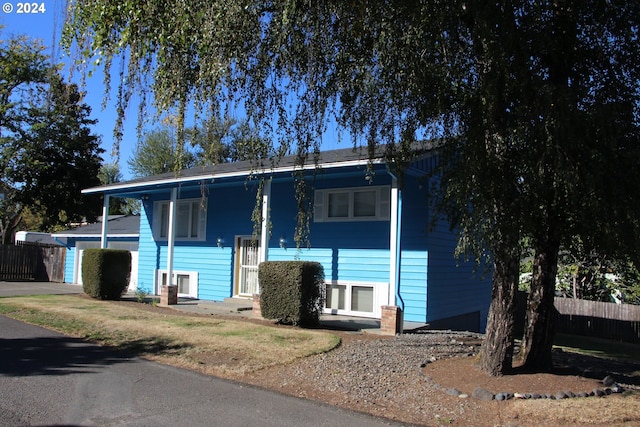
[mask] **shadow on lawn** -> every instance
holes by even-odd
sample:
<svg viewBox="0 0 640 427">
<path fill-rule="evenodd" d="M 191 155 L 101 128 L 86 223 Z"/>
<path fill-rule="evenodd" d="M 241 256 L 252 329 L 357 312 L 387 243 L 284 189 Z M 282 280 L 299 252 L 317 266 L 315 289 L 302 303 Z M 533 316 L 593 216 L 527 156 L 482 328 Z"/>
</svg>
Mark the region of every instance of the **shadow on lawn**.
<svg viewBox="0 0 640 427">
<path fill-rule="evenodd" d="M 553 354 L 554 370 L 560 371 L 555 373 L 559 373 L 576 374 L 587 378 L 591 378 L 601 380 L 609 375 L 613 376 L 618 383 L 631 385 L 640 386 L 640 362 L 635 362 L 609 359 L 576 353 L 559 350 L 554 350 Z"/>
</svg>

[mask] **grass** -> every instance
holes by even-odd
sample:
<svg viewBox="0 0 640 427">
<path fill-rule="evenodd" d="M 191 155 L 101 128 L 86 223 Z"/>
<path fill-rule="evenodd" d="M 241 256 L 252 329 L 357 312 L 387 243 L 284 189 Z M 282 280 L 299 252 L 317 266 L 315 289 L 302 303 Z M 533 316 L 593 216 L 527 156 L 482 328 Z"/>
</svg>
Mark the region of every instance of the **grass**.
<svg viewBox="0 0 640 427">
<path fill-rule="evenodd" d="M 601 358 L 612 359 L 634 362 L 640 362 L 640 344 L 627 343 L 603 339 L 576 335 L 557 334 L 555 338 L 554 346 L 561 348 L 566 351 L 578 353 Z"/>
<path fill-rule="evenodd" d="M 331 350 L 341 342 L 338 336 L 326 332 L 268 325 L 210 317 L 204 318 L 190 317 L 180 313 L 173 314 L 149 309 L 137 304 L 126 305 L 105 301 L 93 300 L 74 295 L 47 295 L 22 297 L 0 298 L 0 314 L 22 321 L 58 331 L 66 335 L 77 337 L 133 353 L 149 359 L 206 373 L 233 378 L 271 366 L 291 363 L 297 359 Z"/>
<path fill-rule="evenodd" d="M 627 394 L 609 398 L 594 398 L 566 399 L 559 401 L 537 400 L 515 400 L 506 412 L 509 418 L 526 420 L 524 425 L 560 426 L 564 425 L 583 426 L 636 426 L 640 424 L 640 394 Z"/>
</svg>

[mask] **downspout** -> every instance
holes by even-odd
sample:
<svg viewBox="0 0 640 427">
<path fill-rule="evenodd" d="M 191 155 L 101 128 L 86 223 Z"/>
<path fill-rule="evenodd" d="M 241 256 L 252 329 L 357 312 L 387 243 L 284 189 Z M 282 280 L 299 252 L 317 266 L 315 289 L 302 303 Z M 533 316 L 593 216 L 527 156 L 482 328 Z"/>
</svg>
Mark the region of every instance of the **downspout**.
<svg viewBox="0 0 640 427">
<path fill-rule="evenodd" d="M 102 213 L 101 236 L 100 249 L 106 249 L 107 247 L 108 220 L 109 205 L 110 197 L 108 194 L 105 194 L 104 197 Z"/>
<path fill-rule="evenodd" d="M 397 177 L 388 170 L 387 171 L 392 178 L 391 197 L 390 237 L 390 281 L 394 289 L 394 299 L 390 301 L 390 305 L 397 305 L 404 313 L 404 302 L 400 294 L 400 272 L 401 250 L 401 234 L 402 212 L 402 191 L 399 189 Z"/>
</svg>

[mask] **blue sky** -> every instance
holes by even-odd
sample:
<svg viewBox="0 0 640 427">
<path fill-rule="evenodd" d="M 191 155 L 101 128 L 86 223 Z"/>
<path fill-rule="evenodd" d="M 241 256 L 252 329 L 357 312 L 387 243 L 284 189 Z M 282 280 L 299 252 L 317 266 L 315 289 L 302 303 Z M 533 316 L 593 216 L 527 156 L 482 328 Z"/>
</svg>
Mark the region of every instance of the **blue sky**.
<svg viewBox="0 0 640 427">
<path fill-rule="evenodd" d="M 3 37 L 22 34 L 39 39 L 47 48 L 46 53 L 53 57 L 55 61 L 69 64 L 70 60 L 58 46 L 61 30 L 63 24 L 65 0 L 46 0 L 35 3 L 39 5 L 44 4 L 44 13 L 40 10 L 36 13 L 18 13 L 19 2 L 12 0 L 2 0 L 2 9 L 0 13 L 0 24 L 4 27 L 2 31 Z M 86 96 L 84 102 L 92 108 L 91 118 L 99 121 L 93 128 L 94 134 L 101 136 L 102 146 L 105 150 L 103 157 L 106 164 L 113 161 L 111 154 L 113 143 L 113 129 L 116 118 L 115 109 L 112 104 L 103 110 L 101 106 L 104 94 L 103 75 L 97 70 L 92 76 L 86 80 Z M 135 148 L 136 142 L 137 108 L 132 106 L 125 124 L 124 136 L 121 147 L 120 169 L 126 179 L 131 177 L 128 170 L 127 161 Z M 69 67 L 65 66 L 62 73 L 68 80 L 69 72 Z M 77 72 L 72 81 L 79 83 L 80 76 Z"/>
<path fill-rule="evenodd" d="M 18 13 L 19 4 L 34 4 L 19 2 L 15 0 L 0 0 L 1 5 L 0 16 L 0 24 L 4 27 L 2 31 L 3 37 L 22 34 L 39 39 L 47 48 L 47 53 L 54 58 L 54 62 L 61 62 L 67 65 L 63 68 L 63 75 L 69 80 L 70 69 L 69 64 L 70 60 L 58 46 L 64 19 L 64 12 L 66 0 L 45 0 L 36 2 L 37 6 L 44 5 L 44 9 L 38 8 L 37 13 Z M 103 158 L 105 163 L 110 163 L 114 161 L 111 155 L 113 144 L 113 130 L 116 119 L 115 107 L 113 103 L 114 95 L 106 109 L 102 109 L 104 94 L 103 75 L 100 69 L 96 69 L 91 77 L 87 77 L 84 89 L 86 93 L 84 102 L 92 108 L 91 118 L 99 121 L 93 127 L 93 133 L 101 137 L 104 150 Z M 125 114 L 124 133 L 120 148 L 120 169 L 125 180 L 132 178 L 128 170 L 127 160 L 131 157 L 137 143 L 137 132 L 138 108 L 133 98 L 131 104 Z M 335 127 L 331 126 L 323 136 L 323 149 L 343 148 L 352 146 L 346 139 L 339 143 Z M 80 83 L 80 74 L 76 71 L 70 81 Z M 150 125 L 144 129 L 149 130 Z M 112 85 L 116 84 L 114 79 Z"/>
</svg>

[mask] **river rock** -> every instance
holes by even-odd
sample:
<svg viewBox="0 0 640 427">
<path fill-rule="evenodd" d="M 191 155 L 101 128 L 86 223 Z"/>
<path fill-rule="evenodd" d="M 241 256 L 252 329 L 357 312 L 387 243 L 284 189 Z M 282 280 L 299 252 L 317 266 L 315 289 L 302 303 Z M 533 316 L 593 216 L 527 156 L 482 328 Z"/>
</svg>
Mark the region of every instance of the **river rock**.
<svg viewBox="0 0 640 427">
<path fill-rule="evenodd" d="M 490 401 L 494 399 L 494 394 L 489 391 L 483 388 L 479 387 L 473 391 L 472 396 L 477 399 L 485 401 Z"/>
<path fill-rule="evenodd" d="M 616 383 L 616 379 L 611 375 L 607 375 L 602 381 L 602 382 L 605 387 L 609 387 L 615 384 Z"/>
</svg>

